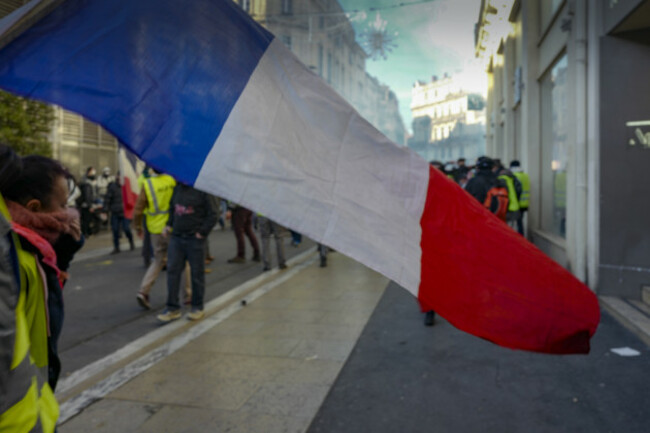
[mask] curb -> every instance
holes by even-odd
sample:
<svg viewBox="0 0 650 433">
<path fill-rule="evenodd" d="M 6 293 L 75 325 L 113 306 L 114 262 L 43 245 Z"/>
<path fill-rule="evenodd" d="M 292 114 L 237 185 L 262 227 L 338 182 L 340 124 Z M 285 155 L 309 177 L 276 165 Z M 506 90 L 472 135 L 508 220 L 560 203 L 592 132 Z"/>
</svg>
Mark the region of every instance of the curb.
<svg viewBox="0 0 650 433">
<path fill-rule="evenodd" d="M 646 345 L 650 346 L 650 316 L 644 312 L 641 306 L 638 308 L 630 301 L 625 300 L 621 298 L 606 296 L 599 296 L 602 307 L 607 311 L 620 323 L 626 328 L 638 336 Z"/>
</svg>

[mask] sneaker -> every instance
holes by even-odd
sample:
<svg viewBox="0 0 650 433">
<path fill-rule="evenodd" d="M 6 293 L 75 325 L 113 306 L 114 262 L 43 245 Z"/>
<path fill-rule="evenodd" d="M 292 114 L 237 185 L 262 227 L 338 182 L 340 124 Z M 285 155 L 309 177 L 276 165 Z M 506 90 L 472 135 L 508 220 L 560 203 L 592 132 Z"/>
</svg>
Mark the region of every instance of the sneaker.
<svg viewBox="0 0 650 433">
<path fill-rule="evenodd" d="M 432 326 L 434 325 L 435 313 L 432 309 L 431 311 L 429 311 L 425 314 L 425 318 L 424 322 L 425 326 Z"/>
<path fill-rule="evenodd" d="M 227 261 L 229 263 L 233 263 L 240 264 L 245 263 L 246 259 L 243 257 L 242 257 L 237 256 L 232 258 Z"/>
<path fill-rule="evenodd" d="M 157 317 L 158 320 L 164 323 L 171 322 L 171 321 L 179 319 L 181 316 L 181 311 L 179 310 L 170 310 L 166 307 L 162 314 L 159 314 Z"/>
<path fill-rule="evenodd" d="M 327 258 L 325 257 L 321 257 L 320 260 L 320 267 L 322 267 L 322 268 L 327 266 Z"/>
<path fill-rule="evenodd" d="M 149 302 L 149 296 L 146 294 L 139 292 L 136 297 L 138 304 L 142 307 L 149 310 L 151 309 L 151 306 Z"/>
<path fill-rule="evenodd" d="M 259 253 L 258 254 L 254 254 L 251 260 L 255 262 L 261 262 L 261 257 Z"/>
<path fill-rule="evenodd" d="M 130 251 L 131 251 L 135 250 L 135 246 L 133 241 L 130 241 Z"/>
<path fill-rule="evenodd" d="M 265 272 L 269 271 L 272 269 L 268 266 L 265 266 L 262 271 Z"/>
<path fill-rule="evenodd" d="M 201 320 L 204 316 L 205 315 L 203 310 L 196 309 L 192 309 L 192 311 L 186 315 L 187 319 L 190 320 L 196 321 Z"/>
<path fill-rule="evenodd" d="M 120 253 L 120 249 L 113 249 L 110 254 L 110 255 L 114 255 Z"/>
<path fill-rule="evenodd" d="M 287 267 L 286 263 L 283 263 L 279 265 L 279 269 L 282 270 L 286 269 Z"/>
</svg>

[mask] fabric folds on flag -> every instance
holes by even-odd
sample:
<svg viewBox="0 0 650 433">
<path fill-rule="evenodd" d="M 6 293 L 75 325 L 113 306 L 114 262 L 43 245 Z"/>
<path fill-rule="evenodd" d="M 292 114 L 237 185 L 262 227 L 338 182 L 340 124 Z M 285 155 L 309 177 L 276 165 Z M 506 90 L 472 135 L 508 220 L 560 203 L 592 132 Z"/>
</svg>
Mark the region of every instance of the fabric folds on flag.
<svg viewBox="0 0 650 433">
<path fill-rule="evenodd" d="M 202 0 L 183 2 L 176 0 L 68 0 L 0 51 L 0 87 L 22 95 L 58 104 L 103 125 L 148 164 L 200 189 L 244 205 L 333 248 L 386 275 L 419 298 L 423 310 L 434 309 L 458 328 L 506 347 L 552 353 L 585 353 L 600 320 L 596 296 L 573 276 L 485 210 L 477 202 L 409 149 L 395 145 L 368 123 L 323 80 L 306 68 L 278 39 L 256 23 L 232 1 Z"/>
</svg>

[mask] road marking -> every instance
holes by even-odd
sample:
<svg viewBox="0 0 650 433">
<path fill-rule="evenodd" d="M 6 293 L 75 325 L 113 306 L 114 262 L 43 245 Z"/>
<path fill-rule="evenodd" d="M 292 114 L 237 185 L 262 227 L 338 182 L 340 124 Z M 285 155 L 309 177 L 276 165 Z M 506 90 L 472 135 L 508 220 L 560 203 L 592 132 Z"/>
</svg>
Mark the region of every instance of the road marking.
<svg viewBox="0 0 650 433">
<path fill-rule="evenodd" d="M 98 374 L 155 342 L 172 334 L 188 324 L 184 321 L 175 321 L 159 328 L 137 339 L 103 358 L 96 361 L 60 380 L 57 386 L 57 395 L 61 396 L 70 389 Z M 271 271 L 263 273 L 256 277 L 238 286 L 224 294 L 212 300 L 205 305 L 206 315 L 241 295 L 262 282 L 280 273 L 286 275 L 295 275 L 295 270 L 290 267 L 288 271 L 281 271 L 276 268 Z M 312 247 L 304 252 L 288 260 L 287 264 L 291 266 L 304 260 L 316 251 L 316 247 Z M 302 269 L 299 265 L 296 269 Z"/>
<path fill-rule="evenodd" d="M 239 302 L 233 302 L 230 306 L 216 313 L 207 317 L 193 326 L 186 332 L 172 339 L 113 373 L 105 379 L 95 384 L 69 400 L 60 405 L 60 414 L 58 425 L 62 424 L 94 402 L 102 398 L 138 375 L 142 373 L 189 343 L 246 306 Z M 252 302 L 279 285 L 284 283 L 315 262 L 318 257 L 315 256 L 294 267 L 287 271 L 277 272 L 278 277 L 250 293 L 246 296 L 247 304 Z M 299 256 L 304 256 L 315 251 L 314 247 Z M 164 326 L 168 328 L 172 324 Z"/>
<path fill-rule="evenodd" d="M 630 127 L 645 126 L 650 126 L 650 120 L 647 120 L 643 121 L 632 121 L 626 122 L 626 126 Z"/>
</svg>

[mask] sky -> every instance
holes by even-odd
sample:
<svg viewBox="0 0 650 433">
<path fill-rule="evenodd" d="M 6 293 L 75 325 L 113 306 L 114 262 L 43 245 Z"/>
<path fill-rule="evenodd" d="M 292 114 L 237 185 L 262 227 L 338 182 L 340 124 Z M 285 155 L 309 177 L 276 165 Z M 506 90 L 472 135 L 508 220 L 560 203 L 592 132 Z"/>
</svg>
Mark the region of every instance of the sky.
<svg viewBox="0 0 650 433">
<path fill-rule="evenodd" d="M 367 60 L 366 70 L 392 89 L 399 99 L 400 111 L 407 130 L 411 131 L 411 90 L 415 81 L 430 81 L 433 75 L 442 76 L 446 73 L 456 76 L 460 76 L 467 89 L 473 92 L 485 93 L 486 74 L 474 57 L 474 26 L 479 16 L 480 0 L 388 0 L 338 0 L 345 11 L 360 10 L 358 14 L 350 15 L 359 41 L 361 35 L 376 19 L 376 12 L 370 8 L 377 8 L 381 19 L 386 22 L 386 32 L 391 35 L 397 32 L 395 39 L 396 47 L 387 55 L 387 59 Z M 419 1 L 423 3 L 396 7 L 390 7 Z"/>
</svg>

